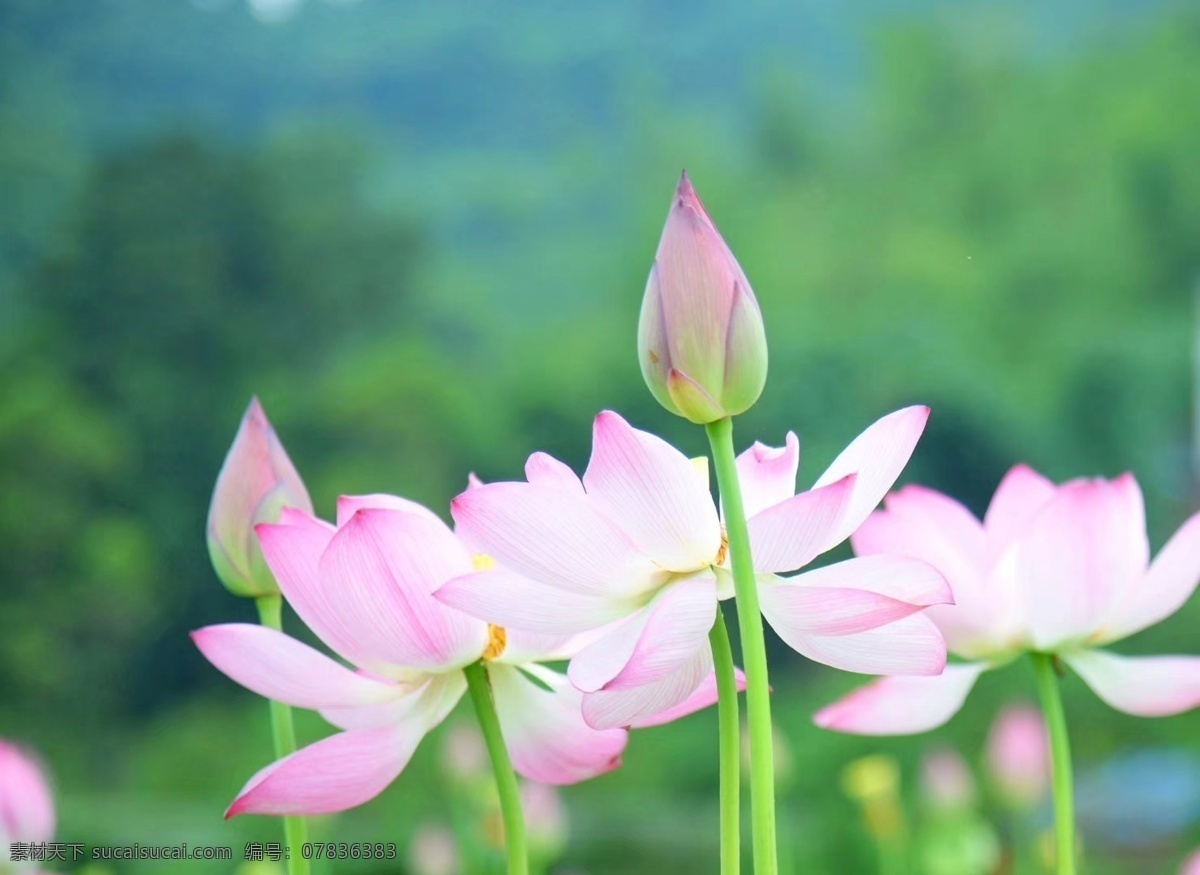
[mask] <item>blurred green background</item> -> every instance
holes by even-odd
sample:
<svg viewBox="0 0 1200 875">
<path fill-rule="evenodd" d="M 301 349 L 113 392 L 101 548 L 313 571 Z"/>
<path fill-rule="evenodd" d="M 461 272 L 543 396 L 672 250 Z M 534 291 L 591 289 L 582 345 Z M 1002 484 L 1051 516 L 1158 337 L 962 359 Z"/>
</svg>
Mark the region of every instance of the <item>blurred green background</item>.
<svg viewBox="0 0 1200 875">
<path fill-rule="evenodd" d="M 1192 351 L 1200 260 L 1200 10 L 1188 2 L 744 2 L 467 3 L 292 0 L 0 0 L 0 734 L 36 746 L 54 774 L 62 840 L 92 844 L 241 844 L 279 839 L 270 818 L 220 819 L 236 790 L 271 757 L 265 705 L 212 670 L 187 640 L 190 628 L 254 616 L 212 576 L 202 535 L 211 486 L 249 395 L 258 393 L 325 516 L 339 493 L 394 491 L 443 510 L 473 469 L 486 480 L 518 476 L 526 454 L 541 448 L 583 467 L 594 413 L 607 406 L 699 455 L 704 435 L 656 407 L 637 373 L 634 330 L 644 282 L 677 175 L 685 165 L 752 282 L 767 320 L 773 368 L 763 401 L 739 422 L 739 445 L 800 432 L 806 484 L 871 420 L 906 403 L 932 404 L 933 420 L 905 477 L 948 491 L 980 511 L 1007 466 L 1024 459 L 1056 479 L 1134 470 L 1145 491 L 1154 548 L 1195 508 Z M 926 811 L 915 789 L 918 757 L 935 745 L 955 745 L 977 766 L 988 725 L 1002 702 L 1033 695 L 1028 666 L 986 677 L 960 717 L 931 737 L 871 740 L 820 732 L 810 713 L 862 679 L 810 664 L 773 642 L 775 705 L 792 764 L 780 826 L 797 873 L 876 873 L 881 863 L 839 775 L 848 762 L 877 751 L 898 758 L 911 833 Z M 1091 873 L 1169 873 L 1200 839 L 1200 714 L 1146 721 L 1112 712 L 1072 677 L 1065 682 L 1083 791 L 1083 835 Z M 600 874 L 716 871 L 715 714 L 633 735 L 623 770 L 565 792 L 572 833 L 560 870 Z M 397 842 L 403 859 L 417 827 L 461 818 L 461 798 L 439 775 L 444 732 L 425 742 L 408 773 L 375 802 L 314 826 L 320 839 Z M 1200 652 L 1200 603 L 1126 645 L 1125 652 Z M 979 800 L 1009 848 L 1014 831 L 1029 847 L 1049 820 L 1044 807 L 1011 822 L 984 787 Z M 233 864 L 142 863 L 104 871 L 232 872 Z M 1035 858 L 1005 858 L 1000 872 L 1039 873 Z M 396 872 L 402 865 L 357 863 L 337 871 Z M 300 733 L 311 741 L 328 729 L 308 714 Z"/>
</svg>

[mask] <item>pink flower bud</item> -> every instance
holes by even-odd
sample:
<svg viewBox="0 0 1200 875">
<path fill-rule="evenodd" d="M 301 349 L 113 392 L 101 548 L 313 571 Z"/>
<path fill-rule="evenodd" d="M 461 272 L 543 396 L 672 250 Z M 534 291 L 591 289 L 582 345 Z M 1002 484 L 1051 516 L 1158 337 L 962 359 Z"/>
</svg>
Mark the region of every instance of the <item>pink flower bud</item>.
<svg viewBox="0 0 1200 875">
<path fill-rule="evenodd" d="M 646 287 L 639 324 L 639 357 L 643 376 L 654 397 L 671 412 L 701 424 L 744 412 L 759 399 L 767 374 L 767 347 L 760 309 L 744 273 L 705 210 L 685 173 L 681 178 L 664 229 Z"/>
<path fill-rule="evenodd" d="M 942 747 L 927 753 L 921 761 L 921 785 L 923 794 L 936 809 L 959 809 L 972 805 L 975 799 L 975 783 L 968 765 L 958 751 L 948 747 Z"/>
<path fill-rule="evenodd" d="M 1022 808 L 1031 806 L 1041 799 L 1047 789 L 1049 776 L 1049 750 L 1047 734 L 1041 713 L 1034 707 L 1026 705 L 1010 705 L 1001 710 L 990 731 L 987 744 L 987 763 L 997 788 L 1010 804 Z"/>
<path fill-rule="evenodd" d="M 418 828 L 413 836 L 408 855 L 409 868 L 416 875 L 453 875 L 461 871 L 461 862 L 454 836 L 445 827 L 435 824 L 424 824 Z"/>
<path fill-rule="evenodd" d="M 12 842 L 40 843 L 49 841 L 53 836 L 55 828 L 55 812 L 49 789 L 41 770 L 32 756 L 16 745 L 0 740 L 0 852 L 6 859 L 5 847 Z"/>
<path fill-rule="evenodd" d="M 253 527 L 260 523 L 275 523 L 284 507 L 294 507 L 312 514 L 312 504 L 302 481 L 267 419 L 258 401 L 255 397 L 246 411 L 235 439 L 218 476 L 208 516 L 207 539 L 211 561 L 222 582 L 234 594 L 250 597 L 278 594 L 278 587 L 263 558 Z"/>
<path fill-rule="evenodd" d="M 566 809 L 558 790 L 554 786 L 523 780 L 520 789 L 523 810 L 525 814 L 530 842 L 545 856 L 556 856 L 562 849 L 566 842 L 568 826 Z"/>
</svg>

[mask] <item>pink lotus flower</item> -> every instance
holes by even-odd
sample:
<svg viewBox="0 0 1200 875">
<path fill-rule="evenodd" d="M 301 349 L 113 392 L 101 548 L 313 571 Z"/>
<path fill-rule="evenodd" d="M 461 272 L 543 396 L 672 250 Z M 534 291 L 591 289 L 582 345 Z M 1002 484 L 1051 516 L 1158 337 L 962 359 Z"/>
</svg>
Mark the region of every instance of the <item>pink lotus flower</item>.
<svg viewBox="0 0 1200 875">
<path fill-rule="evenodd" d="M 767 375 L 767 346 L 761 312 L 746 277 L 705 210 L 685 173 L 681 176 L 646 287 L 639 324 L 639 358 L 644 378 L 654 397 L 669 411 L 697 423 L 707 423 L 746 411 L 760 397 Z"/>
<path fill-rule="evenodd" d="M 53 802 L 45 777 L 33 756 L 14 744 L 0 740 L 0 860 L 8 861 L 10 857 L 9 848 L 12 843 L 44 843 L 53 839 L 56 818 Z"/>
<path fill-rule="evenodd" d="M 595 421 L 592 457 L 582 480 L 562 463 L 541 452 L 528 458 L 525 482 L 494 483 L 468 490 L 451 503 L 462 536 L 500 561 L 505 568 L 469 574 L 449 582 L 435 594 L 446 603 L 492 622 L 541 633 L 599 631 L 571 662 L 567 676 L 583 693 L 584 718 L 594 727 L 630 726 L 711 688 L 712 658 L 707 637 L 715 618 L 719 595 L 730 596 L 723 529 L 705 477 L 687 458 L 659 438 L 632 428 L 617 413 L 602 412 Z M 924 606 L 949 601 L 949 590 L 941 575 L 923 561 L 888 557 L 853 559 L 787 579 L 776 574 L 797 569 L 844 540 L 875 506 L 907 461 L 929 415 L 926 408 L 908 408 L 881 419 L 852 443 L 809 491 L 794 495 L 799 450 L 794 434 L 779 451 L 756 444 L 738 459 L 764 616 L 789 645 L 815 660 L 851 671 L 938 673 L 945 663 L 945 645 L 933 624 L 917 614 Z"/>
<path fill-rule="evenodd" d="M 935 491 L 911 485 L 888 497 L 884 510 L 873 514 L 851 539 L 859 555 L 901 554 L 923 559 L 941 569 L 953 588 L 956 604 L 931 608 L 928 614 L 944 633 L 950 650 L 968 662 L 953 664 L 937 678 L 882 679 L 866 686 L 817 714 L 817 723 L 828 728 L 865 734 L 919 733 L 943 724 L 958 711 L 979 674 L 1029 652 L 1054 653 L 1073 668 L 1100 697 L 1119 710 L 1142 716 L 1172 715 L 1200 705 L 1200 656 L 1122 657 L 1101 648 L 1165 619 L 1186 602 L 1200 577 L 1200 514 L 1188 519 L 1150 564 L 1141 491 L 1130 473 L 1112 480 L 1076 480 L 1058 487 L 1026 466 L 1016 466 L 999 486 L 982 524 L 958 503 Z"/>
<path fill-rule="evenodd" d="M 283 507 L 294 507 L 312 513 L 312 505 L 304 485 L 255 397 L 245 413 L 233 444 L 218 476 L 208 515 L 207 539 L 212 565 L 225 586 L 235 594 L 250 597 L 278 594 L 278 587 L 264 561 L 254 530 L 257 523 L 276 522 Z"/>
<path fill-rule="evenodd" d="M 1048 788 L 1050 777 L 1050 751 L 1047 730 L 1041 713 L 1037 708 L 1027 705 L 1008 705 L 1000 711 L 989 733 L 986 752 L 987 763 L 993 780 L 1006 800 L 1019 807 L 1028 807 L 1040 800 Z"/>
<path fill-rule="evenodd" d="M 1180 871 L 1180 875 L 1200 875 L 1200 849 L 1196 849 L 1184 862 L 1183 866 Z"/>
<path fill-rule="evenodd" d="M 250 690 L 290 705 L 317 710 L 340 731 L 266 767 L 248 782 L 226 813 L 315 814 L 344 810 L 373 798 L 401 773 L 422 737 L 447 716 L 467 687 L 462 669 L 482 658 L 486 659 L 499 720 L 516 771 L 527 778 L 556 785 L 576 782 L 616 768 L 627 739 L 624 730 L 593 730 L 582 720 L 580 696 L 562 675 L 539 663 L 572 656 L 570 636 L 529 634 L 494 627 L 447 607 L 430 595 L 442 583 L 471 571 L 479 561 L 435 514 L 420 505 L 390 495 L 340 499 L 337 528 L 298 510 L 285 509 L 278 524 L 257 526 L 265 558 L 295 612 L 329 648 L 355 667 L 356 671 L 283 634 L 258 625 L 228 624 L 198 629 L 192 637 L 203 654 L 220 670 Z"/>
</svg>

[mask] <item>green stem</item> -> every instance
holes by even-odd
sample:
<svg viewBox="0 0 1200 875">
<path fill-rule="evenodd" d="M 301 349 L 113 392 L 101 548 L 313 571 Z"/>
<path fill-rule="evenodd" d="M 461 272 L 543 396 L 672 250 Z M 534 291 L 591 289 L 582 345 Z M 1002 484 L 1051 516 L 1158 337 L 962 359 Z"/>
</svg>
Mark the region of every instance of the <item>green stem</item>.
<svg viewBox="0 0 1200 875">
<path fill-rule="evenodd" d="M 310 870 L 308 861 L 303 855 L 302 848 L 308 841 L 306 820 L 300 816 L 286 816 L 284 820 L 284 832 L 288 849 L 287 862 L 289 875 L 307 875 Z M 274 748 L 277 760 L 296 752 L 296 741 L 291 707 L 281 702 L 269 700 Z M 282 632 L 282 597 L 277 595 L 259 597 L 255 600 L 262 626 Z"/>
<path fill-rule="evenodd" d="M 481 660 L 464 669 L 470 695 L 492 764 L 499 798 L 508 856 L 508 875 L 528 875 L 529 869 L 525 824 L 518 784 L 504 740 L 493 700 L 491 686 L 485 663 Z"/>
<path fill-rule="evenodd" d="M 1068 733 L 1054 657 L 1049 654 L 1035 653 L 1031 655 L 1035 667 L 1037 686 L 1049 734 L 1052 763 L 1052 780 L 1055 820 L 1057 873 L 1061 875 L 1076 875 L 1076 851 L 1072 767 Z"/>
<path fill-rule="evenodd" d="M 718 604 L 715 624 L 710 632 L 710 640 L 714 661 L 718 693 L 720 800 L 721 875 L 738 875 L 740 868 L 740 816 L 739 812 L 740 780 L 740 728 L 737 684 L 730 641 L 722 610 Z"/>
<path fill-rule="evenodd" d="M 731 419 L 726 418 L 706 425 L 721 499 L 723 503 L 730 561 L 733 577 L 747 686 L 746 690 L 751 761 L 751 806 L 755 875 L 775 875 L 778 871 L 777 857 L 772 726 L 771 722 L 767 657 L 755 575 L 741 493 L 736 468 Z"/>
</svg>

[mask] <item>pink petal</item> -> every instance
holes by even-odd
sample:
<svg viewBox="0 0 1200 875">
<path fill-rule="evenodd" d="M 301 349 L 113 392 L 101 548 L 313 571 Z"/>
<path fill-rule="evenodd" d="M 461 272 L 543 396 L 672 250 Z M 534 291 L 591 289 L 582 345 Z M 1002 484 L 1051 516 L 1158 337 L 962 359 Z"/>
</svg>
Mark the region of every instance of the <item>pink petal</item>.
<svg viewBox="0 0 1200 875">
<path fill-rule="evenodd" d="M 383 791 L 404 769 L 424 734 L 406 726 L 387 726 L 375 729 L 341 732 L 310 745 L 268 766 L 252 777 L 226 812 L 226 819 L 240 814 L 299 815 L 326 814 L 345 810 L 367 802 Z"/>
<path fill-rule="evenodd" d="M 583 716 L 588 725 L 598 729 L 629 726 L 646 721 L 671 710 L 689 700 L 713 670 L 711 648 L 705 647 L 674 673 L 658 681 L 638 687 L 585 693 L 583 697 Z"/>
<path fill-rule="evenodd" d="M 1139 716 L 1150 717 L 1174 715 L 1200 706 L 1200 657 L 1176 656 L 1125 657 L 1100 650 L 1085 650 L 1063 655 L 1063 659 L 1075 670 L 1100 698 L 1116 709 Z"/>
<path fill-rule="evenodd" d="M 332 593 L 323 585 L 319 572 L 320 561 L 335 532 L 332 526 L 302 512 L 285 510 L 278 525 L 258 525 L 256 531 L 265 557 L 285 598 L 306 625 L 329 647 L 343 657 L 361 667 L 378 667 L 379 660 L 364 648 L 353 629 L 347 628 L 342 617 L 337 593 Z"/>
<path fill-rule="evenodd" d="M 53 838 L 56 820 L 54 805 L 46 779 L 32 754 L 11 742 L 0 741 L 0 844 L 17 841 L 31 843 L 48 842 Z"/>
<path fill-rule="evenodd" d="M 586 595 L 618 598 L 643 592 L 652 582 L 655 571 L 653 563 L 640 555 L 624 532 L 597 508 L 593 501 L 555 486 L 527 483 L 493 483 L 462 493 L 451 502 L 451 510 L 460 532 L 505 567 L 537 581 Z"/>
<path fill-rule="evenodd" d="M 1050 651 L 1074 639 L 1081 639 L 1096 631 L 1119 593 L 1143 577 L 1148 557 L 1141 493 L 1132 477 L 1127 475 L 1110 482 L 1102 480 L 1080 481 L 1060 487 L 1054 499 L 1043 508 L 1014 547 L 1016 564 L 1013 570 L 1025 604 L 1026 619 L 1035 648 Z"/>
<path fill-rule="evenodd" d="M 1185 860 L 1181 869 L 1179 875 L 1200 875 L 1200 849 L 1197 849 Z"/>
<path fill-rule="evenodd" d="M 531 455 L 528 459 L 525 466 L 526 477 L 529 483 L 541 485 L 558 486 L 582 495 L 584 491 L 582 482 L 570 467 L 546 453 L 538 452 Z"/>
<path fill-rule="evenodd" d="M 440 517 L 428 508 L 414 501 L 397 496 L 386 494 L 371 494 L 358 496 L 339 496 L 337 503 L 337 527 L 343 527 L 357 511 L 363 509 L 386 509 L 414 513 L 436 522 L 444 524 Z"/>
<path fill-rule="evenodd" d="M 736 462 L 745 515 L 750 518 L 764 510 L 791 498 L 796 492 L 796 478 L 799 461 L 799 441 L 794 432 L 788 432 L 784 447 L 776 448 L 757 442 L 738 456 Z"/>
<path fill-rule="evenodd" d="M 216 668 L 246 688 L 265 697 L 303 708 L 355 707 L 381 703 L 403 695 L 403 688 L 371 679 L 348 669 L 303 643 L 273 629 L 251 624 L 223 624 L 201 628 L 191 633 L 192 639 L 203 654 Z"/>
<path fill-rule="evenodd" d="M 813 721 L 822 728 L 862 735 L 901 735 L 922 733 L 943 725 L 958 712 L 979 675 L 987 666 L 981 663 L 947 665 L 943 674 L 932 677 L 891 677 L 881 678 L 856 690 L 817 713 Z"/>
<path fill-rule="evenodd" d="M 497 568 L 456 577 L 443 585 L 433 594 L 439 601 L 472 616 L 503 627 L 545 633 L 578 632 L 596 628 L 626 616 L 636 609 L 636 603 L 630 600 L 612 599 L 547 585 L 503 568 Z"/>
<path fill-rule="evenodd" d="M 1120 639 L 1150 626 L 1172 615 L 1190 599 L 1200 579 L 1200 514 L 1195 514 L 1181 526 L 1155 558 L 1145 576 L 1126 588 L 1118 597 L 1105 630 L 1098 640 L 1106 642 Z"/>
<path fill-rule="evenodd" d="M 669 584 L 644 608 L 612 632 L 581 650 L 571 662 L 568 673 L 572 683 L 585 693 L 603 689 L 623 689 L 653 683 L 671 674 L 694 657 L 697 650 L 707 648 L 707 638 L 714 622 L 717 605 L 715 581 L 712 575 L 699 575 Z"/>
<path fill-rule="evenodd" d="M 946 665 L 946 648 L 944 638 L 933 622 L 920 613 L 912 615 L 862 632 L 837 636 L 828 636 L 796 633 L 786 626 L 771 625 L 784 641 L 807 658 L 842 670 L 870 674 L 895 675 L 938 675 Z"/>
<path fill-rule="evenodd" d="M 796 636 L 819 635 L 841 636 L 866 631 L 908 616 L 931 604 L 945 604 L 952 601 L 951 591 L 939 571 L 923 562 L 898 556 L 872 556 L 853 559 L 820 568 L 789 579 L 760 576 L 759 590 L 762 611 L 774 629 L 787 640 Z"/>
<path fill-rule="evenodd" d="M 957 652 L 991 636 L 992 631 L 1010 628 L 1016 620 L 1017 607 L 1014 594 L 1004 588 L 986 583 L 987 547 L 982 526 L 966 508 L 956 501 L 936 491 L 918 486 L 907 486 L 886 497 L 886 509 L 874 512 L 850 538 L 855 551 L 858 555 L 890 554 L 923 560 L 939 570 L 949 583 L 954 595 L 954 604 L 937 607 L 928 614 L 945 634 L 950 647 Z"/>
<path fill-rule="evenodd" d="M 1021 535 L 1037 513 L 1055 496 L 1056 488 L 1052 482 L 1026 465 L 1021 464 L 1010 469 L 996 489 L 984 519 L 988 540 L 993 549 L 993 559 Z"/>
<path fill-rule="evenodd" d="M 370 729 L 403 723 L 414 727 L 414 731 L 427 732 L 441 723 L 459 701 L 466 689 L 465 677 L 461 671 L 453 671 L 441 674 L 418 676 L 404 686 L 409 691 L 402 697 L 382 704 L 350 708 L 320 708 L 321 716 L 339 729 L 351 730 Z"/>
<path fill-rule="evenodd" d="M 525 778 L 542 783 L 560 785 L 575 783 L 610 771 L 620 765 L 620 758 L 627 742 L 627 732 L 622 729 L 595 730 L 582 720 L 582 695 L 570 686 L 562 675 L 535 665 L 518 668 L 491 662 L 489 674 L 502 731 L 516 771 Z M 524 674 L 523 669 L 548 687 L 540 686 Z"/>
<path fill-rule="evenodd" d="M 471 571 L 473 565 L 469 554 L 444 524 L 415 514 L 391 510 L 360 510 L 333 538 L 320 563 L 321 580 L 330 593 L 338 593 L 335 606 L 344 627 L 371 653 L 393 665 L 432 670 L 461 666 L 478 659 L 487 644 L 486 624 L 443 605 L 431 593 L 446 581 Z"/>
<path fill-rule="evenodd" d="M 627 534 L 640 550 L 668 570 L 683 572 L 693 571 L 712 563 L 721 545 L 720 523 L 707 485 L 687 457 L 656 436 L 634 429 L 616 413 L 605 411 L 597 415 L 594 426 L 592 455 L 583 482 L 588 494 L 611 519 L 620 521 Z"/>
<path fill-rule="evenodd" d="M 748 522 L 753 560 L 756 570 L 763 572 L 785 572 L 801 568 L 826 549 L 853 498 L 855 487 L 855 475 L 851 474 L 828 485 L 797 494 L 756 514 Z"/>
<path fill-rule="evenodd" d="M 857 474 L 853 496 L 841 523 L 829 537 L 824 549 L 830 549 L 843 541 L 861 524 L 884 497 L 906 465 L 925 427 L 929 414 L 929 407 L 913 406 L 892 413 L 878 420 L 850 443 L 815 483 L 814 488 L 830 484 L 850 474 Z"/>
<path fill-rule="evenodd" d="M 682 702 L 657 714 L 636 720 L 631 724 L 631 728 L 647 728 L 664 725 L 708 707 L 716 703 L 718 699 L 718 691 L 715 671 L 702 681 L 699 687 Z M 745 691 L 746 680 L 743 672 L 735 667 L 735 683 L 739 691 Z"/>
</svg>

